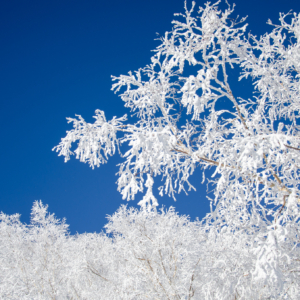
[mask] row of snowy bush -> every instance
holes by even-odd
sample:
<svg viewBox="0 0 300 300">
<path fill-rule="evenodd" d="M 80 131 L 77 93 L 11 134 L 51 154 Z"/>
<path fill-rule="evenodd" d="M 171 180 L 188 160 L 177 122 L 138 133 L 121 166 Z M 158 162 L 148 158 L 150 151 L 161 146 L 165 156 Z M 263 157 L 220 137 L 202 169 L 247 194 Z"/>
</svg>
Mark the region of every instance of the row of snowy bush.
<svg viewBox="0 0 300 300">
<path fill-rule="evenodd" d="M 32 209 L 31 224 L 27 225 L 20 222 L 18 214 L 10 216 L 1 213 L 0 232 L 0 299 L 222 299 L 297 299 L 299 292 L 299 247 L 293 247 L 295 240 L 279 239 L 275 237 L 281 234 L 279 226 L 272 235 L 268 234 L 268 239 L 254 243 L 257 232 L 244 229 L 234 230 L 228 226 L 222 226 L 217 219 L 213 220 L 209 214 L 203 221 L 190 221 L 188 217 L 178 215 L 173 208 L 159 212 L 133 209 L 122 205 L 115 214 L 109 217 L 105 232 L 70 235 L 66 224 L 47 212 L 47 207 L 40 202 L 35 202 Z"/>
</svg>

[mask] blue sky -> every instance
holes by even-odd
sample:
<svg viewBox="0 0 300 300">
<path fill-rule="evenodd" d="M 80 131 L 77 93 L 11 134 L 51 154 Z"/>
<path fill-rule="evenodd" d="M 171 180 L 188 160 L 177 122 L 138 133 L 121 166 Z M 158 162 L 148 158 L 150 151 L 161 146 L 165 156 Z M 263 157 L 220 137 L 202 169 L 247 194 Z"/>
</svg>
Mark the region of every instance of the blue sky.
<svg viewBox="0 0 300 300">
<path fill-rule="evenodd" d="M 116 189 L 116 164 L 122 160 L 117 156 L 111 158 L 108 163 L 94 170 L 74 159 L 65 164 L 62 157 L 51 151 L 70 128 L 65 119 L 78 113 L 91 123 L 95 109 L 105 110 L 107 118 L 128 113 L 119 97 L 111 91 L 111 75 L 120 75 L 144 66 L 150 62 L 151 50 L 157 47 L 156 32 L 163 35 L 165 31 L 170 31 L 174 13 L 183 11 L 183 0 L 178 0 L 124 1 L 67 0 L 35 1 L 7 0 L 0 3 L 0 93 L 1 123 L 0 141 L 0 210 L 7 214 L 20 213 L 24 222 L 29 222 L 29 214 L 34 200 L 42 200 L 60 218 L 66 218 L 72 232 L 100 232 L 106 221 L 105 216 L 114 212 L 120 205 L 125 203 Z M 300 0 L 237 0 L 236 14 L 243 16 L 248 15 L 249 30 L 258 36 L 271 28 L 265 22 L 270 18 L 274 22 L 278 21 L 279 12 L 300 11 Z M 187 195 L 179 196 L 177 202 L 167 198 L 158 198 L 160 204 L 175 206 L 179 213 L 202 218 L 209 209 L 209 202 L 205 199 L 206 187 L 200 185 L 201 179 L 200 172 L 196 172 L 192 180 L 198 190 Z M 198 7 L 207 1 L 196 1 Z M 143 198 L 141 193 L 136 200 Z M 136 205 L 137 201 L 128 204 Z M 187 1 L 189 7 L 192 1 Z"/>
</svg>

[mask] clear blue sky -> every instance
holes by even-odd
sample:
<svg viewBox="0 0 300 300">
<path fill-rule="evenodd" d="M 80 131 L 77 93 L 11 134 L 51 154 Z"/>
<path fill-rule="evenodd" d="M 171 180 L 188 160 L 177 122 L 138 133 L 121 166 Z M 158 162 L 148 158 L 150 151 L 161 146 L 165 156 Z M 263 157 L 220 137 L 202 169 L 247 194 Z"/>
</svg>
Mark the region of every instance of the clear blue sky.
<svg viewBox="0 0 300 300">
<path fill-rule="evenodd" d="M 0 102 L 1 111 L 0 152 L 0 210 L 7 214 L 20 213 L 24 222 L 29 222 L 29 214 L 34 200 L 42 200 L 60 218 L 66 217 L 72 233 L 79 232 L 100 232 L 106 221 L 105 216 L 112 213 L 124 202 L 116 189 L 116 165 L 121 159 L 116 156 L 98 169 L 93 170 L 86 165 L 73 158 L 67 164 L 51 150 L 71 127 L 67 123 L 65 118 L 79 114 L 92 123 L 95 109 L 105 110 L 107 118 L 121 116 L 127 112 L 118 96 L 111 91 L 111 75 L 120 75 L 144 66 L 150 62 L 151 50 L 157 46 L 156 31 L 162 35 L 166 31 L 170 31 L 174 13 L 183 11 L 183 0 L 177 0 L 118 0 L 114 1 L 90 0 L 35 0 L 7 0 L 0 3 Z M 265 23 L 269 18 L 276 22 L 280 12 L 294 11 L 300 13 L 300 0 L 237 0 L 236 13 L 242 16 L 248 15 L 249 30 L 258 36 L 271 28 Z M 176 203 L 171 199 L 158 197 L 160 204 L 174 205 L 179 213 L 202 218 L 209 208 L 209 204 L 205 197 L 206 187 L 200 185 L 201 177 L 199 172 L 194 175 L 192 182 L 197 186 L 197 192 L 191 192 L 189 196 L 181 195 Z M 204 1 L 196 1 L 197 5 L 203 5 Z M 128 205 L 136 205 L 137 201 L 132 202 Z M 137 200 L 141 199 L 141 193 Z"/>
</svg>

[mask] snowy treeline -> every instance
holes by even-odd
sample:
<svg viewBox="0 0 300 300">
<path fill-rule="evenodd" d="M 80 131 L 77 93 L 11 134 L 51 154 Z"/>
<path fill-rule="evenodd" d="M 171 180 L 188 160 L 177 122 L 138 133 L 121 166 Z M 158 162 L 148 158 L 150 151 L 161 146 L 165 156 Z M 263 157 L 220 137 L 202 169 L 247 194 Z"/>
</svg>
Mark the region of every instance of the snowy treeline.
<svg viewBox="0 0 300 300">
<path fill-rule="evenodd" d="M 299 283 L 299 274 L 300 266 L 299 255 L 300 248 L 296 247 L 293 239 L 278 239 L 275 250 L 269 251 L 268 245 L 275 243 L 274 237 L 265 239 L 262 248 L 259 242 L 253 242 L 253 236 L 258 233 L 241 230 L 233 233 L 225 225 L 222 229 L 212 221 L 209 215 L 203 222 L 197 221 L 191 222 L 188 217 L 178 215 L 172 208 L 167 211 L 151 212 L 121 206 L 115 214 L 109 217 L 105 232 L 69 235 L 67 225 L 47 212 L 47 207 L 40 202 L 34 202 L 30 225 L 22 224 L 19 220 L 19 215 L 8 216 L 1 213 L 0 232 L 0 299 L 157 299 L 299 299 L 300 290 Z M 275 268 L 278 277 L 263 275 Z M 263 266 L 256 265 L 261 255 L 265 257 Z"/>
</svg>

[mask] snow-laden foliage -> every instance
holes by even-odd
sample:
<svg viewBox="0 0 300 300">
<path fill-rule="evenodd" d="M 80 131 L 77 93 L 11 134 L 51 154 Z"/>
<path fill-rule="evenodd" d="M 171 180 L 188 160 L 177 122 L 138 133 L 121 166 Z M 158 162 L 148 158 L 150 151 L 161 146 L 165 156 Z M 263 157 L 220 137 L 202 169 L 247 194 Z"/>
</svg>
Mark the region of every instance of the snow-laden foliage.
<svg viewBox="0 0 300 300">
<path fill-rule="evenodd" d="M 121 98 L 138 120 L 130 124 L 126 115 L 107 122 L 103 111 L 97 110 L 94 124 L 86 123 L 80 115 L 77 119 L 68 119 L 74 127 L 55 149 L 68 160 L 73 153 L 71 147 L 77 140 L 76 158 L 88 163 L 93 167 L 105 162 L 109 155 L 113 155 L 121 144 L 127 143 L 129 149 L 123 156 L 125 160 L 120 166 L 118 188 L 126 200 L 134 199 L 137 192 L 144 190 L 146 176 L 154 178 L 160 175 L 164 184 L 159 188 L 161 196 L 165 194 L 172 196 L 184 190 L 194 188 L 188 180 L 197 166 L 205 170 L 212 167 L 215 171 L 213 204 L 222 207 L 232 206 L 259 214 L 267 224 L 283 223 L 295 219 L 299 214 L 299 173 L 300 155 L 299 116 L 300 86 L 299 82 L 300 62 L 300 21 L 298 15 L 280 15 L 280 25 L 274 25 L 272 31 L 259 38 L 246 33 L 245 19 L 233 20 L 233 7 L 228 6 L 224 11 L 218 9 L 219 1 L 199 9 L 199 16 L 193 16 L 195 2 L 190 10 L 185 6 L 185 13 L 176 15 L 181 19 L 173 22 L 173 29 L 160 38 L 161 44 L 157 47 L 149 65 L 135 72 L 115 77 L 112 89 L 121 93 Z M 246 100 L 233 93 L 231 87 L 229 80 L 228 72 L 233 67 L 239 74 L 239 80 L 252 79 L 253 95 Z M 219 105 L 220 100 L 226 101 L 226 106 Z"/>
<path fill-rule="evenodd" d="M 188 180 L 196 168 L 203 168 L 203 184 L 210 168 L 214 174 L 206 179 L 212 192 L 211 200 L 211 212 L 203 222 L 205 230 L 200 233 L 208 237 L 204 248 L 197 246 L 208 263 L 207 267 L 197 263 L 210 272 L 198 271 L 207 277 L 195 282 L 200 299 L 271 299 L 288 299 L 297 294 L 299 269 L 296 265 L 299 260 L 299 240 L 300 194 L 299 185 L 300 147 L 299 120 L 300 98 L 300 16 L 295 13 L 280 14 L 279 23 L 274 25 L 270 20 L 270 33 L 257 37 L 249 33 L 244 19 L 235 19 L 233 13 L 234 5 L 221 10 L 219 2 L 200 7 L 197 15 L 194 11 L 195 3 L 182 14 L 177 14 L 178 19 L 173 22 L 173 29 L 160 38 L 161 44 L 155 49 L 149 65 L 127 75 L 114 77 L 113 90 L 118 93 L 135 118 L 127 120 L 127 115 L 107 122 L 102 111 L 97 111 L 96 122 L 88 125 L 81 117 L 72 120 L 74 127 L 55 149 L 68 160 L 72 152 L 71 147 L 77 140 L 76 157 L 94 167 L 102 163 L 124 143 L 129 150 L 122 156 L 124 160 L 119 169 L 118 188 L 124 199 L 131 200 L 146 187 L 146 194 L 139 204 L 151 214 L 151 208 L 156 209 L 158 203 L 152 192 L 153 182 L 157 176 L 164 184 L 158 189 L 161 196 L 168 195 L 174 198 L 178 192 L 194 189 Z M 241 95 L 237 86 L 242 83 L 250 86 L 252 92 L 246 97 Z M 172 286 L 176 286 L 172 293 L 183 296 L 181 286 L 171 284 L 165 293 L 171 293 Z"/>
<path fill-rule="evenodd" d="M 255 232 L 244 234 L 243 230 L 234 232 L 226 226 L 220 227 L 212 225 L 208 218 L 203 222 L 197 221 L 191 222 L 187 216 L 179 216 L 172 208 L 158 212 L 122 207 L 113 215 L 108 217 L 108 222 L 105 227 L 106 231 L 101 233 L 69 235 L 66 224 L 47 212 L 47 207 L 40 202 L 35 202 L 32 211 L 31 224 L 27 225 L 19 222 L 19 215 L 8 216 L 2 213 L 0 217 L 0 299 L 7 299 L 175 299 L 299 299 L 300 287 L 299 272 L 300 268 L 299 249 L 292 238 L 276 239 L 274 233 L 263 241 L 252 242 Z M 265 273 L 271 272 L 275 268 L 280 277 L 276 280 L 269 280 Z M 276 249 L 271 251 L 273 244 L 276 244 Z M 264 264 L 260 263 L 263 256 Z"/>
</svg>

